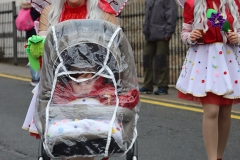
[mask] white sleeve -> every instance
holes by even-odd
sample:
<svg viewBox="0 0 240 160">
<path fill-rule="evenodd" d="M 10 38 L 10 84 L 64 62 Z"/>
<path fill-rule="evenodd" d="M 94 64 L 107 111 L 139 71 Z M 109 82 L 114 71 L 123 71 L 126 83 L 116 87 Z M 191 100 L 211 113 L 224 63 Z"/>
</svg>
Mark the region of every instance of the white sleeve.
<svg viewBox="0 0 240 160">
<path fill-rule="evenodd" d="M 198 42 L 192 42 L 190 39 L 190 34 L 192 30 L 193 29 L 192 24 L 183 23 L 181 35 L 181 38 L 183 42 L 184 43 L 188 45 L 193 45 L 197 43 Z"/>
</svg>

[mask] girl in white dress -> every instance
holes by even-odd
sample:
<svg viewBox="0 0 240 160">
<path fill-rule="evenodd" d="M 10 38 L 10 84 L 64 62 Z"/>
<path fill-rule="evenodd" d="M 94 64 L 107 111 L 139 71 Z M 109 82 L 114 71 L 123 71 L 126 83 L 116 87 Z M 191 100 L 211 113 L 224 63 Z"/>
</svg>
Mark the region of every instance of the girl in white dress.
<svg viewBox="0 0 240 160">
<path fill-rule="evenodd" d="M 221 160 L 226 146 L 230 129 L 231 113 L 232 104 L 240 102 L 240 61 L 238 49 L 240 33 L 239 14 L 240 5 L 238 1 L 232 0 L 187 0 L 184 5 L 184 10 L 183 14 L 184 20 L 181 36 L 184 43 L 190 46 L 183 64 L 181 73 L 177 82 L 176 87 L 179 91 L 178 98 L 201 103 L 203 107 L 203 134 L 208 160 Z M 207 18 L 207 9 L 213 9 L 221 14 L 211 14 L 217 17 L 211 20 Z M 226 19 L 230 25 L 229 32 L 224 32 L 220 22 Z M 203 28 L 197 28 L 200 23 Z M 204 34 L 202 34 L 198 29 L 202 29 Z M 202 40 L 200 45 L 201 38 Z"/>
</svg>

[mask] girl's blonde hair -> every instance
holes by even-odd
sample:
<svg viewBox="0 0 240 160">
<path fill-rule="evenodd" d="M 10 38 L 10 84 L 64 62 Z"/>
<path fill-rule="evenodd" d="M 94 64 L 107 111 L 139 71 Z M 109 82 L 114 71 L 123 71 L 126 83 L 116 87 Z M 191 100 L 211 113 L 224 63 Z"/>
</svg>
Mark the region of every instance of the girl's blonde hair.
<svg viewBox="0 0 240 160">
<path fill-rule="evenodd" d="M 57 0 L 52 4 L 52 8 L 48 16 L 49 26 L 55 25 L 55 24 L 59 23 L 59 21 L 64 5 L 64 3 L 67 1 L 65 0 Z M 102 19 L 103 17 L 103 11 L 99 8 L 98 4 L 98 0 L 86 0 L 87 8 L 88 13 L 87 14 L 86 19 Z"/>
</svg>

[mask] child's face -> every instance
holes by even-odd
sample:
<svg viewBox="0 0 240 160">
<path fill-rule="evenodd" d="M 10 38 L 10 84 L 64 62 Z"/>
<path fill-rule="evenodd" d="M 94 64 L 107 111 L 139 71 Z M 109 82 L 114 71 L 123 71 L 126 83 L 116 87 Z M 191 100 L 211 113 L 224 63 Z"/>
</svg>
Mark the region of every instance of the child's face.
<svg viewBox="0 0 240 160">
<path fill-rule="evenodd" d="M 95 78 L 91 79 L 90 78 L 94 75 L 91 73 L 85 73 L 83 74 L 78 74 L 76 78 L 76 79 L 80 80 L 78 79 L 89 79 L 89 80 L 82 82 L 76 82 L 72 80 L 70 80 L 70 84 L 72 88 L 74 93 L 79 94 L 87 94 L 91 91 L 93 90 L 94 86 Z"/>
</svg>

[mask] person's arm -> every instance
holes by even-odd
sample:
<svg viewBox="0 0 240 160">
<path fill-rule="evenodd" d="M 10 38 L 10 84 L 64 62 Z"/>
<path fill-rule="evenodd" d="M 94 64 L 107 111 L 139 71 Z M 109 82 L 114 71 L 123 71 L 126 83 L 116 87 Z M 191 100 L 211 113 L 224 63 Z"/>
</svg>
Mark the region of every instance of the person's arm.
<svg viewBox="0 0 240 160">
<path fill-rule="evenodd" d="M 40 17 L 39 30 L 39 35 L 41 36 L 45 35 L 45 37 L 48 29 L 49 22 L 48 24 L 48 15 L 51 9 L 51 5 L 49 6 L 48 6 L 45 8 L 43 10 Z"/>
<path fill-rule="evenodd" d="M 116 25 L 119 25 L 119 23 L 115 15 L 104 12 L 103 19 L 105 19 L 105 20 L 110 22 Z"/>
<path fill-rule="evenodd" d="M 237 33 L 235 33 L 232 31 L 229 32 L 227 36 L 227 37 L 230 42 L 230 43 L 240 46 L 240 26 L 239 24 L 238 26 L 237 27 Z M 237 17 L 238 23 L 240 24 L 240 16 L 239 17 L 240 11 L 240 4 L 238 0 L 235 0 L 236 6 L 237 8 L 238 6 L 238 10 L 237 14 L 238 13 Z"/>
<path fill-rule="evenodd" d="M 190 33 L 191 33 L 193 29 L 192 24 L 194 20 L 194 14 L 193 16 L 194 8 L 194 4 L 192 4 L 187 1 L 187 2 L 184 3 L 184 7 L 183 16 L 184 20 L 182 28 L 181 37 L 181 38 L 184 43 L 188 45 L 196 44 L 196 42 L 192 42 L 190 39 Z"/>
<path fill-rule="evenodd" d="M 237 45 L 240 46 L 240 27 L 239 25 L 237 29 L 238 41 Z M 239 9 L 238 13 L 240 14 L 240 3 L 238 3 L 238 9 Z M 238 16 L 238 22 L 240 25 L 240 16 Z"/>
<path fill-rule="evenodd" d="M 184 43 L 188 45 L 192 45 L 198 43 L 196 42 L 192 42 L 190 39 L 190 35 L 193 29 L 191 24 L 183 23 L 181 35 L 181 38 L 183 42 Z"/>
<path fill-rule="evenodd" d="M 165 16 L 165 17 L 167 21 L 165 22 L 166 24 L 166 31 L 164 36 L 166 40 L 170 40 L 170 39 L 172 35 L 175 31 L 178 15 L 178 10 L 177 5 L 175 1 L 176 0 L 166 0 L 165 2 L 164 0 Z"/>
</svg>

